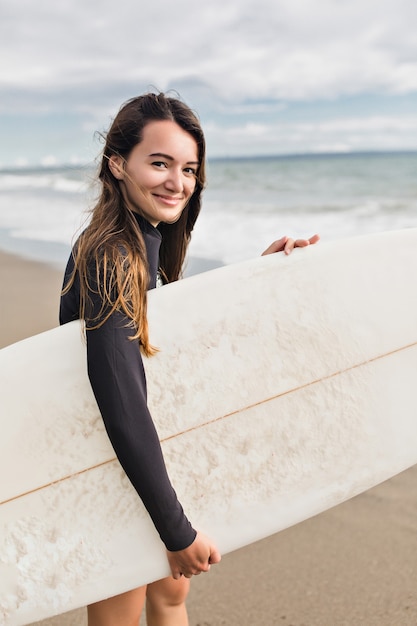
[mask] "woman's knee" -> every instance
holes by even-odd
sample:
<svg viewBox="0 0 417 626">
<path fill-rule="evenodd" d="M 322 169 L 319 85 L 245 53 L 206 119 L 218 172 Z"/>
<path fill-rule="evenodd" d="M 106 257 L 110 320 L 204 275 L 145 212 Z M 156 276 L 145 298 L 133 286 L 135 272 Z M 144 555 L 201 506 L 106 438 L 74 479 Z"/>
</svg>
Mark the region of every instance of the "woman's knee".
<svg viewBox="0 0 417 626">
<path fill-rule="evenodd" d="M 190 580 L 184 577 L 177 580 L 170 577 L 155 582 L 148 585 L 146 595 L 147 602 L 154 604 L 169 606 L 176 606 L 185 603 L 189 592 L 190 584 Z"/>
</svg>

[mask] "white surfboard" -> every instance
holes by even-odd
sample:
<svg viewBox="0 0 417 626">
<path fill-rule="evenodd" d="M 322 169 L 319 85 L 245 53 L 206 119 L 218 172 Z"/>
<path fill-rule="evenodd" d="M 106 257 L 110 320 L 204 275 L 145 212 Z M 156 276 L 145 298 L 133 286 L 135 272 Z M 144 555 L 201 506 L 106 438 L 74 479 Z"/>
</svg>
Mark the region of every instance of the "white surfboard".
<svg viewBox="0 0 417 626">
<path fill-rule="evenodd" d="M 417 463 L 417 229 L 318 244 L 285 257 L 282 253 L 214 270 L 149 293 L 149 314 L 152 343 L 160 347 L 160 354 L 145 361 L 151 410 L 158 428 L 170 476 L 192 524 L 214 538 L 223 553 L 242 547 L 334 506 Z M 165 551 L 139 499 L 116 460 L 88 384 L 81 328 L 77 321 L 0 350 L 1 391 L 0 496 L 0 622 L 8 626 L 18 626 L 70 610 L 168 575 Z"/>
</svg>

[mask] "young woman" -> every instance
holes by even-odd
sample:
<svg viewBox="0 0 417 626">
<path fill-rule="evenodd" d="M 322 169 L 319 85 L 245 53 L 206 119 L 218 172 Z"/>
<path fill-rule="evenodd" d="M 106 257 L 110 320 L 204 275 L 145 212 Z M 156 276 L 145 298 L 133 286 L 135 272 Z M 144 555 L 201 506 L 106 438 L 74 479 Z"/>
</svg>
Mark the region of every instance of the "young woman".
<svg viewBox="0 0 417 626">
<path fill-rule="evenodd" d="M 101 192 L 88 226 L 77 241 L 66 269 L 60 309 L 60 324 L 79 318 L 85 320 L 89 377 L 107 432 L 120 462 L 147 509 L 166 548 L 172 577 L 103 601 L 88 607 L 88 626 L 137 626 L 146 596 L 148 626 L 186 626 L 188 622 L 185 603 L 191 576 L 209 571 L 211 564 L 220 562 L 220 554 L 212 541 L 194 529 L 185 515 L 168 477 L 156 431 L 147 406 L 146 387 L 142 356 L 151 357 L 155 351 L 149 338 L 146 314 L 147 290 L 180 277 L 190 237 L 201 207 L 201 194 L 205 184 L 205 139 L 198 120 L 191 110 L 178 99 L 150 93 L 130 100 L 121 108 L 107 135 L 99 173 Z M 315 236 L 308 240 L 295 240 L 285 237 L 273 243 L 263 254 L 281 251 L 289 254 L 294 247 L 310 245 L 319 238 Z"/>
</svg>

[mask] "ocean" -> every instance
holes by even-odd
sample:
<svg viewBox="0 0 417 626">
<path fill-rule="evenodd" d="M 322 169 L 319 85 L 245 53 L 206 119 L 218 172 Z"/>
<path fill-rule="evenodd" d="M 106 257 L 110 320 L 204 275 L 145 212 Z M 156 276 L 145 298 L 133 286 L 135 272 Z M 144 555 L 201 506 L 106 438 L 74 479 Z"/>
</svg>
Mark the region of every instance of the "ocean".
<svg viewBox="0 0 417 626">
<path fill-rule="evenodd" d="M 317 232 L 324 241 L 389 230 L 417 227 L 417 153 L 370 153 L 290 156 L 232 159 L 213 159 L 208 161 L 208 186 L 204 193 L 203 209 L 195 228 L 189 252 L 200 268 L 241 261 L 258 255 L 274 240 L 284 235 L 306 238 Z M 0 175 L 0 249 L 52 264 L 63 269 L 69 253 L 71 243 L 88 218 L 88 210 L 94 202 L 94 168 L 86 165 L 50 168 L 1 170 Z"/>
</svg>

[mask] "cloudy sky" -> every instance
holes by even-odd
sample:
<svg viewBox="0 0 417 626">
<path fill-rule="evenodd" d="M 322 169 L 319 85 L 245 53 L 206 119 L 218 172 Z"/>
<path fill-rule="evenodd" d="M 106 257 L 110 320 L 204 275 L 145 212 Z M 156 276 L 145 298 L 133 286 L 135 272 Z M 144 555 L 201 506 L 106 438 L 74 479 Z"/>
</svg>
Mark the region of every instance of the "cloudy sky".
<svg viewBox="0 0 417 626">
<path fill-rule="evenodd" d="M 152 87 L 162 90 L 174 89 L 198 112 L 207 136 L 209 156 L 222 156 L 340 151 L 417 149 L 417 1 L 413 0 L 211 0 L 193 2 L 181 0 L 2 0 L 0 6 L 0 167 L 90 161 L 101 148 L 93 133 L 105 129 L 122 102 Z"/>
</svg>

